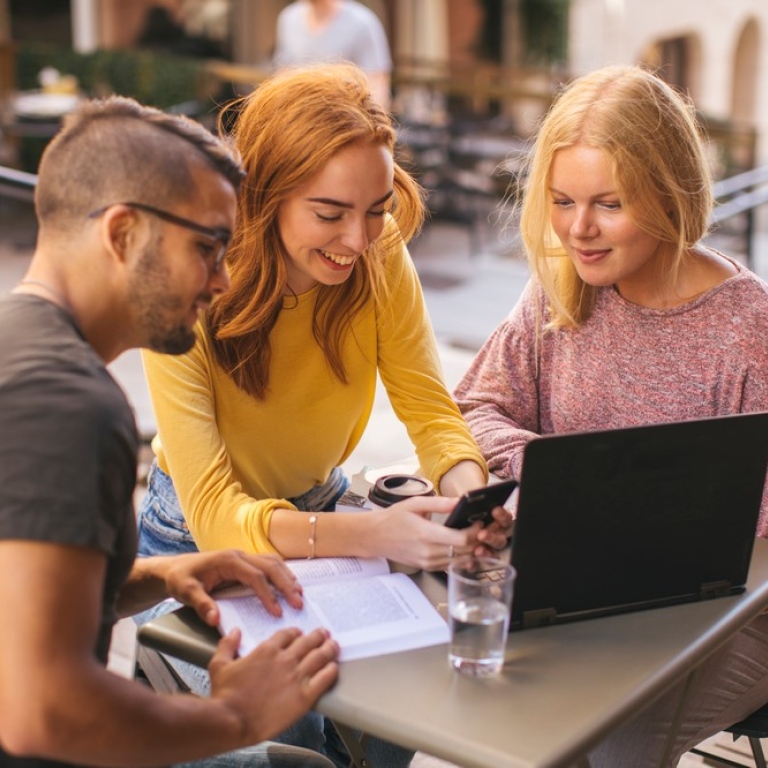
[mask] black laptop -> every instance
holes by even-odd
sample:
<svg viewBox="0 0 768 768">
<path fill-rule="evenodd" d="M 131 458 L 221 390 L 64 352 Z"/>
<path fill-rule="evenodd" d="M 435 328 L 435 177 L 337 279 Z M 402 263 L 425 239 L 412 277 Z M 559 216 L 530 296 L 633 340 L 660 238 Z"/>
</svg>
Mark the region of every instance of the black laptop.
<svg viewBox="0 0 768 768">
<path fill-rule="evenodd" d="M 516 630 L 734 594 L 744 591 L 768 467 L 768 412 L 618 429 L 543 436 L 532 440 L 525 449 L 511 557 L 516 573 L 510 630 Z"/>
</svg>

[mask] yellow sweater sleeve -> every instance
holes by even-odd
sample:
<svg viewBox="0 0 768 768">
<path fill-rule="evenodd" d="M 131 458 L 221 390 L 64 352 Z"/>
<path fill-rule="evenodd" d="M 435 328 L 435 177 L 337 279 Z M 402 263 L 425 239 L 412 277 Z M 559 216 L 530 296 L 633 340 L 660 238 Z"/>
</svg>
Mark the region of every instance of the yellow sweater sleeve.
<svg viewBox="0 0 768 768">
<path fill-rule="evenodd" d="M 215 374 L 204 332 L 198 325 L 198 341 L 192 352 L 181 356 L 163 355 L 147 351 L 142 352 L 143 362 L 158 427 L 158 463 L 171 477 L 191 532 L 200 550 L 211 550 L 234 547 L 257 553 L 276 552 L 269 539 L 268 533 L 272 512 L 277 508 L 296 508 L 283 499 L 256 499 L 244 492 L 242 484 L 235 476 L 228 451 L 217 426 L 214 388 L 211 381 Z"/>
<path fill-rule="evenodd" d="M 417 455 L 422 470 L 437 487 L 443 475 L 462 460 L 471 460 L 478 464 L 488 477 L 487 465 L 477 444 L 445 385 L 435 337 L 425 304 L 419 278 L 403 241 L 388 254 L 387 263 L 389 294 L 377 309 L 378 343 L 378 369 L 395 413 L 406 428 Z"/>
</svg>

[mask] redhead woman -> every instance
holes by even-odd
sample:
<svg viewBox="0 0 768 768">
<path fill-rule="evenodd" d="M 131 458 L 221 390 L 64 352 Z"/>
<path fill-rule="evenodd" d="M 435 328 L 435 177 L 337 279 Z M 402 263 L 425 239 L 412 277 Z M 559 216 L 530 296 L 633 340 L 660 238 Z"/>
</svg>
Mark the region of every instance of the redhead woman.
<svg viewBox="0 0 768 768">
<path fill-rule="evenodd" d="M 364 73 L 352 65 L 337 64 L 283 70 L 262 84 L 240 104 L 232 135 L 248 172 L 239 196 L 238 223 L 226 262 L 231 288 L 215 300 L 198 328 L 198 342 L 190 352 L 172 359 L 146 352 L 144 363 L 158 426 L 157 455 L 139 517 L 141 555 L 233 547 L 295 558 L 338 556 L 383 557 L 423 569 L 445 568 L 453 555 L 505 547 L 509 515 L 498 507 L 494 524 L 454 531 L 429 518 L 450 511 L 458 495 L 487 481 L 484 458 L 443 382 L 439 358 L 420 286 L 405 244 L 423 224 L 424 206 L 419 186 L 394 160 L 395 131 L 390 117 L 372 96 Z M 379 376 L 413 443 L 422 470 L 444 497 L 413 499 L 377 512 L 330 513 L 350 483 L 340 468 L 366 429 Z M 402 749 L 380 758 L 378 765 L 407 765 L 411 755 Z"/>
<path fill-rule="evenodd" d="M 170 359 L 148 352 L 143 359 L 158 425 L 157 456 L 140 516 L 141 553 L 237 547 L 256 552 L 276 552 L 287 558 L 336 555 L 383 556 L 420 568 L 444 568 L 450 555 L 504 543 L 504 536 L 496 529 L 453 531 L 429 521 L 430 514 L 448 512 L 454 501 L 436 498 L 357 515 L 321 515 L 311 524 L 311 512 L 331 509 L 350 483 L 339 468 L 357 444 L 370 414 L 379 374 L 396 412 L 409 431 L 422 469 L 443 495 L 454 497 L 487 481 L 486 463 L 444 384 L 436 347 L 417 276 L 404 244 L 422 224 L 424 209 L 419 187 L 394 159 L 395 132 L 389 116 L 371 97 L 365 76 L 353 65 L 328 65 L 283 71 L 258 87 L 241 105 L 233 136 L 248 172 L 239 201 L 238 224 L 227 260 L 232 287 L 216 300 L 199 328 L 199 341 L 191 353 Z"/>
</svg>

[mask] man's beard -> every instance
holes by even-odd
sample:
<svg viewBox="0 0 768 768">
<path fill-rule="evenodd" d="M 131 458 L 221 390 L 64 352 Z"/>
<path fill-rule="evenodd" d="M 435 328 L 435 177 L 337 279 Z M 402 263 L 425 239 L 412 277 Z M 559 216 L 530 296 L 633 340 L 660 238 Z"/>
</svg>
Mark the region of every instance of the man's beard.
<svg viewBox="0 0 768 768">
<path fill-rule="evenodd" d="M 178 326 L 174 329 L 169 330 L 162 334 L 158 334 L 150 338 L 148 344 L 149 348 L 156 352 L 174 355 L 179 355 L 187 352 L 192 349 L 196 341 L 196 336 L 193 330 L 183 326 Z"/>
<path fill-rule="evenodd" d="M 146 346 L 156 352 L 177 355 L 188 352 L 194 346 L 196 339 L 195 331 L 178 318 L 184 318 L 192 308 L 185 310 L 182 299 L 169 293 L 171 286 L 168 271 L 165 265 L 161 245 L 163 240 L 159 239 L 152 246 L 148 246 L 141 255 L 134 277 L 129 299 L 137 310 L 137 320 L 144 332 Z"/>
</svg>

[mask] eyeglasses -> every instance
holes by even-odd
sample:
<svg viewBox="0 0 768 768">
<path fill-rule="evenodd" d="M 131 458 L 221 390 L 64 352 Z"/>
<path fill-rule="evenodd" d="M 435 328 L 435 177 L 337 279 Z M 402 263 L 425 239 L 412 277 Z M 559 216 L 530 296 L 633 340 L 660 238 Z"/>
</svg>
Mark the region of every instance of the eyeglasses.
<svg viewBox="0 0 768 768">
<path fill-rule="evenodd" d="M 231 231 L 226 228 L 210 228 L 158 208 L 146 204 L 135 202 L 122 202 L 105 205 L 87 214 L 89 219 L 98 217 L 111 207 L 118 205 L 122 205 L 151 214 L 160 219 L 197 233 L 206 236 L 218 244 L 218 249 L 210 262 L 210 268 L 213 273 L 220 271 L 226 252 L 232 237 Z"/>
</svg>

